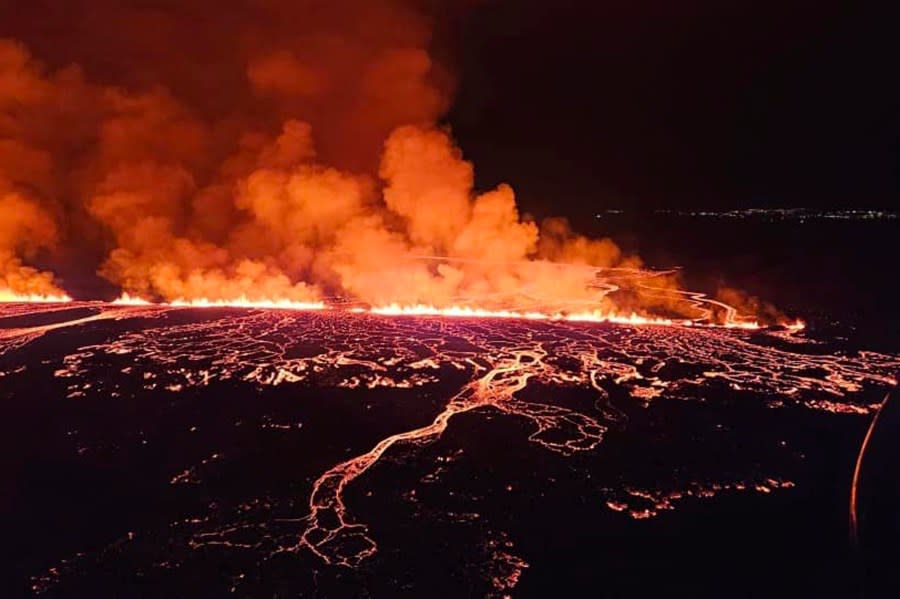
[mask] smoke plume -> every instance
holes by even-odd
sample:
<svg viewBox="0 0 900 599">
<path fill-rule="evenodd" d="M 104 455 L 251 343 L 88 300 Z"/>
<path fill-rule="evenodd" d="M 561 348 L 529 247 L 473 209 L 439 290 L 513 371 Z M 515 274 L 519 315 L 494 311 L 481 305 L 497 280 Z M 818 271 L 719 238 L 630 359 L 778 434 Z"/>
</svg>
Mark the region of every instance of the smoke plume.
<svg viewBox="0 0 900 599">
<path fill-rule="evenodd" d="M 512 188 L 504 184 L 482 193 L 473 189 L 473 167 L 437 122 L 450 103 L 453 81 L 447 68 L 432 59 L 430 18 L 415 2 L 395 0 L 243 0 L 226 9 L 218 4 L 163 1 L 129 8 L 111 0 L 35 2 L 15 15 L 0 18 L 0 123 L 0 289 L 33 293 L 59 292 L 53 275 L 28 266 L 35 259 L 52 264 L 54 253 L 85 244 L 102 248 L 103 263 L 88 266 L 128 293 L 150 299 L 267 299 L 314 300 L 337 295 L 375 304 L 475 304 L 500 308 L 525 302 L 567 308 L 594 301 L 592 308 L 629 310 L 654 301 L 638 291 L 615 307 L 592 287 L 594 271 L 583 266 L 638 267 L 609 240 L 590 240 L 573 233 L 562 218 L 538 224 L 520 215 Z"/>
</svg>

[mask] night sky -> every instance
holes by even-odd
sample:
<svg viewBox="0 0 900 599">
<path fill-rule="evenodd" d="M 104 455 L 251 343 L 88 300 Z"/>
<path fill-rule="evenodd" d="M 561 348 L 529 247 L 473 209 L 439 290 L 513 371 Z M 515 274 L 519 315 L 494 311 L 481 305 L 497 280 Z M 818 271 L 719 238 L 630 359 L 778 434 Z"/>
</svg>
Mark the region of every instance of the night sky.
<svg viewBox="0 0 900 599">
<path fill-rule="evenodd" d="M 517 189 L 521 206 L 538 214 L 563 210 L 575 217 L 603 208 L 774 207 L 882 207 L 892 205 L 900 190 L 900 88 L 897 65 L 900 49 L 896 16 L 884 10 L 851 9 L 829 2 L 780 2 L 646 1 L 628 2 L 496 0 L 481 2 L 461 20 L 451 36 L 461 78 L 455 104 L 447 119 L 466 153 L 475 162 L 482 187 L 506 179 Z"/>
</svg>

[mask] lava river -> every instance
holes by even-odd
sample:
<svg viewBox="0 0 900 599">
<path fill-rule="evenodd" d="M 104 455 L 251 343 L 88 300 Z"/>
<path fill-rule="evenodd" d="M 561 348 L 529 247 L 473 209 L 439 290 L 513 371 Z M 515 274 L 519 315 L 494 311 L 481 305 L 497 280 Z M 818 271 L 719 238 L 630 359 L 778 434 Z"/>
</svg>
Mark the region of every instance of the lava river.
<svg viewBox="0 0 900 599">
<path fill-rule="evenodd" d="M 400 398 L 417 413 L 378 421 L 356 439 L 323 441 L 320 457 L 295 456 L 305 475 L 274 492 L 256 484 L 241 485 L 225 497 L 204 499 L 216 509 L 180 508 L 168 524 L 144 523 L 101 548 L 85 546 L 31 577 L 34 592 L 49 591 L 125 553 L 137 536 L 148 545 L 137 554 L 154 556 L 139 568 L 158 572 L 178 569 L 205 550 L 240 555 L 225 587 L 234 590 L 252 582 L 254 567 L 295 556 L 314 568 L 361 570 L 376 562 L 383 548 L 379 533 L 348 498 L 377 490 L 369 480 L 376 467 L 391 468 L 425 456 L 462 414 L 486 420 L 509 419 L 526 443 L 564 462 L 577 457 L 603 459 L 608 433 L 627 434 L 635 416 L 670 402 L 700 406 L 732 397 L 772 414 L 789 410 L 858 419 L 872 413 L 885 390 L 895 386 L 900 359 L 895 355 L 842 348 L 817 340 L 807 331 L 763 330 L 480 318 L 443 318 L 430 315 L 393 315 L 327 310 L 305 311 L 75 303 L 67 304 L 11 304 L 0 308 L 0 389 L 10 402 L 37 377 L 43 377 L 31 402 L 51 401 L 70 406 L 142 404 L 174 406 L 204 398 L 206 409 L 216 411 L 216 401 L 244 405 L 228 426 L 252 428 L 260 435 L 303 436 L 311 433 L 309 420 L 250 411 L 246 406 L 276 393 L 285 401 L 301 405 L 313 396 L 335 393 L 376 411 L 380 396 Z M 699 475 L 654 488 L 636 481 L 597 487 L 597 509 L 645 520 L 684 501 L 723 493 L 779 491 L 796 485 L 790 472 L 741 472 L 725 479 Z M 152 444 L 163 447 L 203 427 L 203 413 L 192 412 L 190 432 L 165 433 L 171 426 L 128 419 L 107 430 L 86 434 L 92 424 L 60 426 L 74 457 L 138 451 L 127 447 Z M 212 434 L 165 474 L 169 488 L 203 484 L 207 477 L 223 480 L 232 455 L 248 452 Z M 491 592 L 510 592 L 528 564 L 503 530 L 483 531 L 480 575 Z M 462 450 L 446 451 L 424 467 L 416 485 L 445 476 Z M 397 500 L 416 502 L 416 486 L 391 492 Z M 474 508 L 453 520 L 463 522 L 481 517 Z"/>
</svg>

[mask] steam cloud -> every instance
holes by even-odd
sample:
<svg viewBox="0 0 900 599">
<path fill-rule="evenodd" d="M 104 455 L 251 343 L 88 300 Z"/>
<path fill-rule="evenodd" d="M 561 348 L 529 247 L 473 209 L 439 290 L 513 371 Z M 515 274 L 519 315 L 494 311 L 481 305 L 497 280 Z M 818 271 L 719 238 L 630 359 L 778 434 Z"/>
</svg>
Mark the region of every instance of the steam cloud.
<svg viewBox="0 0 900 599">
<path fill-rule="evenodd" d="M 151 298 L 280 298 L 304 301 L 338 294 L 377 305 L 390 303 L 446 305 L 471 301 L 501 307 L 524 295 L 537 303 L 556 305 L 598 295 L 588 288 L 592 271 L 561 265 L 636 266 L 610 240 L 589 240 L 572 233 L 564 220 L 551 219 L 539 225 L 519 214 L 513 190 L 506 184 L 481 194 L 473 190 L 473 170 L 447 132 L 434 125 L 451 102 L 452 78 L 429 54 L 431 32 L 428 16 L 407 0 L 243 0 L 228 12 L 207 3 L 158 2 L 155 8 L 124 8 L 114 1 L 40 3 L 8 19 L 0 13 L 0 34 L 11 36 L 0 41 L 0 287 L 19 293 L 58 293 L 53 275 L 27 266 L 39 254 L 45 262 L 71 248 L 86 245 L 102 249 L 103 263 L 89 266 L 130 294 Z M 37 58 L 39 50 L 50 57 L 52 68 Z"/>
</svg>

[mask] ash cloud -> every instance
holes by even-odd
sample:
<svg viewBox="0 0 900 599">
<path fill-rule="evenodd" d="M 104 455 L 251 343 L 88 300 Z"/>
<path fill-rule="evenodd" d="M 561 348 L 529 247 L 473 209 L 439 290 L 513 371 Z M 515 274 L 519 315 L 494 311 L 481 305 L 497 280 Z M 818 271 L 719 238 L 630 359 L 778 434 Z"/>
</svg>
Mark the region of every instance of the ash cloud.
<svg viewBox="0 0 900 599">
<path fill-rule="evenodd" d="M 446 130 L 435 125 L 452 101 L 453 78 L 447 68 L 431 57 L 431 18 L 418 3 L 396 0 L 243 0 L 226 9 L 218 3 L 161 1 L 122 7 L 120 2 L 74 0 L 32 3 L 14 15 L 0 15 L 0 267 L 0 287 L 17 292 L 52 293 L 60 290 L 54 275 L 28 266 L 37 256 L 52 264 L 54 253 L 86 244 L 102 248 L 103 263 L 88 266 L 132 295 L 165 299 L 283 298 L 304 301 L 338 294 L 374 304 L 466 303 L 506 308 L 513 297 L 550 305 L 598 298 L 590 271 L 568 265 L 639 266 L 608 240 L 591 240 L 575 235 L 561 218 L 537 224 L 519 213 L 512 188 L 504 184 L 481 194 L 473 189 L 473 170 Z"/>
</svg>

